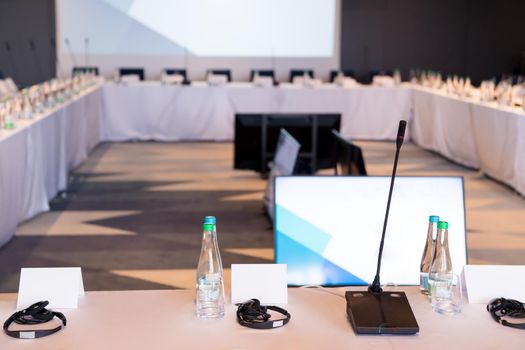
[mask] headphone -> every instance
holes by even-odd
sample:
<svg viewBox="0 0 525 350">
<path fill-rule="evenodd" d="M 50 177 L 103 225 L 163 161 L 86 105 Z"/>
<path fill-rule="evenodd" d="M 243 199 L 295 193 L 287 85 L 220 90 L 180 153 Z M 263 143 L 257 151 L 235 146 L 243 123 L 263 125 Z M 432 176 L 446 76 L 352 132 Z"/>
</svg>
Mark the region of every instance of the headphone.
<svg viewBox="0 0 525 350">
<path fill-rule="evenodd" d="M 291 316 L 285 309 L 275 306 L 264 306 L 260 305 L 260 301 L 257 299 L 252 299 L 241 304 L 237 304 L 238 308 L 237 313 L 237 320 L 240 325 L 251 328 L 258 329 L 269 329 L 281 327 L 285 325 L 289 322 Z M 285 318 L 270 321 L 271 316 L 266 310 L 272 310 L 284 315 Z"/>
<path fill-rule="evenodd" d="M 49 303 L 48 301 L 42 301 L 36 303 L 21 311 L 16 312 L 5 321 L 3 328 L 6 334 L 12 337 L 22 339 L 31 339 L 43 337 L 57 332 L 66 326 L 66 318 L 62 313 L 49 310 L 45 308 Z M 55 316 L 61 320 L 62 324 L 57 327 L 50 329 L 27 331 L 15 331 L 7 330 L 12 322 L 23 325 L 31 325 L 42 324 L 51 321 Z"/>
<path fill-rule="evenodd" d="M 525 329 L 525 323 L 510 323 L 502 318 L 506 316 L 512 318 L 517 318 L 521 319 L 525 318 L 525 304 L 519 301 L 511 299 L 500 298 L 496 298 L 491 301 L 487 306 L 487 311 L 489 311 L 493 319 L 504 326 L 520 329 Z"/>
</svg>

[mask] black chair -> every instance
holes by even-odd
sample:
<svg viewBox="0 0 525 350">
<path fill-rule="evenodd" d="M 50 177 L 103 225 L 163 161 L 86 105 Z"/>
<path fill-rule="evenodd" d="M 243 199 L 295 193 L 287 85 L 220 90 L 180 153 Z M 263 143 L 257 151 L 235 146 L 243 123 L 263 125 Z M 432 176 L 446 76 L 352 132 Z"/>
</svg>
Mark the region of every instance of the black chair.
<svg viewBox="0 0 525 350">
<path fill-rule="evenodd" d="M 74 66 L 72 70 L 72 75 L 74 75 L 82 73 L 94 73 L 97 77 L 99 74 L 99 68 L 96 66 Z"/>
<path fill-rule="evenodd" d="M 186 84 L 190 82 L 187 79 L 187 73 L 186 69 L 181 69 L 167 68 L 163 70 L 164 73 L 168 75 L 179 75 L 183 76 L 184 79 L 183 84 Z"/>
<path fill-rule="evenodd" d="M 336 129 L 332 130 L 335 141 L 335 148 L 334 171 L 335 175 L 367 175 L 365 164 L 361 148 L 353 144 L 348 140 L 342 137 L 342 136 Z"/>
<path fill-rule="evenodd" d="M 142 68 L 120 68 L 119 71 L 119 76 L 121 77 L 127 75 L 138 75 L 141 81 L 145 80 L 144 79 L 144 69 Z"/>
<path fill-rule="evenodd" d="M 275 85 L 276 82 L 273 68 L 272 70 L 256 69 L 252 69 L 250 75 L 250 82 L 251 80 L 252 82 L 256 72 L 259 76 L 264 77 L 271 77 Z"/>
<path fill-rule="evenodd" d="M 307 73 L 313 80 L 314 76 L 314 70 L 310 69 L 292 69 L 290 72 L 290 82 L 293 82 L 294 77 L 299 76 L 304 76 L 305 73 Z"/>
<path fill-rule="evenodd" d="M 4 79 L 5 77 L 5 76 L 1 70 L 0 71 L 0 79 Z"/>
<path fill-rule="evenodd" d="M 390 76 L 391 76 L 392 78 L 393 74 L 392 70 L 370 70 L 369 73 L 369 77 L 368 75 L 369 82 L 371 82 L 373 81 L 373 77 L 377 75 Z"/>
<path fill-rule="evenodd" d="M 228 69 L 208 69 L 207 72 L 207 74 L 219 75 L 223 75 L 227 76 L 227 81 L 230 82 L 231 82 L 231 71 Z"/>
<path fill-rule="evenodd" d="M 355 78 L 355 74 L 353 70 L 343 69 L 339 70 L 331 70 L 330 75 L 330 82 L 334 82 L 335 79 L 341 71 L 344 77 Z"/>
</svg>

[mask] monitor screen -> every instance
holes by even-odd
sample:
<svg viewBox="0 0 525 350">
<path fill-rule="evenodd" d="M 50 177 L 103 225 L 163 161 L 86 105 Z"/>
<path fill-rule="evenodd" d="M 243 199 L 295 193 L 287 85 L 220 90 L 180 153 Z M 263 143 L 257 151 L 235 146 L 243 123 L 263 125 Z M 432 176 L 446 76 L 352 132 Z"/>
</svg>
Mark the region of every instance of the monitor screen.
<svg viewBox="0 0 525 350">
<path fill-rule="evenodd" d="M 276 151 L 274 158 L 272 169 L 276 169 L 279 175 L 292 175 L 295 165 L 299 152 L 301 146 L 297 140 L 290 135 L 285 129 L 281 129 L 279 137 L 277 144 Z"/>
<path fill-rule="evenodd" d="M 281 129 L 277 144 L 276 151 L 264 195 L 264 202 L 267 213 L 271 220 L 273 220 L 274 208 L 274 202 L 273 198 L 274 192 L 273 185 L 275 176 L 288 175 L 292 175 L 294 170 L 299 151 L 301 146 L 298 141 L 289 134 L 285 129 Z"/>
<path fill-rule="evenodd" d="M 365 285 L 371 283 L 374 278 L 390 182 L 390 177 L 354 177 L 332 176 L 294 177 L 276 177 L 275 182 L 275 261 L 287 265 L 289 285 Z M 467 261 L 463 177 L 398 177 L 395 182 L 383 254 L 381 273 L 381 284 L 419 285 L 419 266 L 426 239 L 429 215 L 439 215 L 442 220 L 449 222 L 449 245 L 454 272 L 459 273 Z"/>
</svg>

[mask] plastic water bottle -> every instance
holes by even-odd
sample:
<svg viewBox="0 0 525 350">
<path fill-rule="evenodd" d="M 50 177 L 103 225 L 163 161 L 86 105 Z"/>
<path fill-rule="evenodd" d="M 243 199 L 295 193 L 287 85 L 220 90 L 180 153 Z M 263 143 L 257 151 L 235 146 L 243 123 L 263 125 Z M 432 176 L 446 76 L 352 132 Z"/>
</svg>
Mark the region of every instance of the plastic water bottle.
<svg viewBox="0 0 525 350">
<path fill-rule="evenodd" d="M 216 226 L 216 218 L 213 216 L 205 216 L 203 224 L 203 228 L 202 247 L 197 269 L 196 298 L 196 313 L 198 318 L 205 319 L 215 319 L 224 317 L 224 292 L 222 262 L 217 241 Z"/>
<path fill-rule="evenodd" d="M 428 294 L 428 280 L 430 268 L 433 260 L 435 248 L 435 244 L 437 235 L 437 225 L 439 221 L 439 216 L 432 215 L 429 216 L 429 220 L 426 243 L 423 252 L 420 267 L 420 289 L 423 294 Z"/>
<path fill-rule="evenodd" d="M 438 221 L 438 229 L 436 241 L 435 248 L 434 258 L 431 265 L 429 273 L 429 295 L 431 295 L 434 282 L 439 276 L 439 280 L 442 280 L 448 276 L 452 279 L 453 277 L 453 270 L 450 255 L 448 243 L 448 222 L 444 221 Z"/>
</svg>

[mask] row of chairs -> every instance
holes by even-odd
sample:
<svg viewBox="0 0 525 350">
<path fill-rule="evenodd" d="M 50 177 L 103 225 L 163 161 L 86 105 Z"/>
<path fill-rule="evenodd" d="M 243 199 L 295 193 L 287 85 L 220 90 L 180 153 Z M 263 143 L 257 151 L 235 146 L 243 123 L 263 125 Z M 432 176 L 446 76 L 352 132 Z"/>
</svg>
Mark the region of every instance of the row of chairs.
<svg viewBox="0 0 525 350">
<path fill-rule="evenodd" d="M 130 75 L 134 75 L 138 76 L 140 80 L 144 80 L 145 75 L 144 68 L 119 68 L 119 76 Z M 290 72 L 289 81 L 293 82 L 294 78 L 304 76 L 306 73 L 311 79 L 315 78 L 314 70 L 310 69 L 292 69 Z M 268 69 L 252 69 L 250 73 L 250 80 L 253 80 L 255 75 L 272 78 L 275 83 L 276 81 L 274 70 Z M 163 74 L 172 75 L 177 74 L 183 76 L 185 82 L 188 82 L 186 69 L 167 68 L 163 70 Z M 207 69 L 206 74 L 222 75 L 226 76 L 228 82 L 231 82 L 231 70 L 227 69 Z M 98 76 L 99 72 L 98 67 L 92 66 L 88 67 L 85 66 L 81 67 L 73 67 L 73 74 L 80 73 L 91 72 Z M 339 73 L 341 73 L 346 77 L 355 77 L 353 70 L 332 70 L 330 73 L 330 82 L 333 82 Z"/>
</svg>

